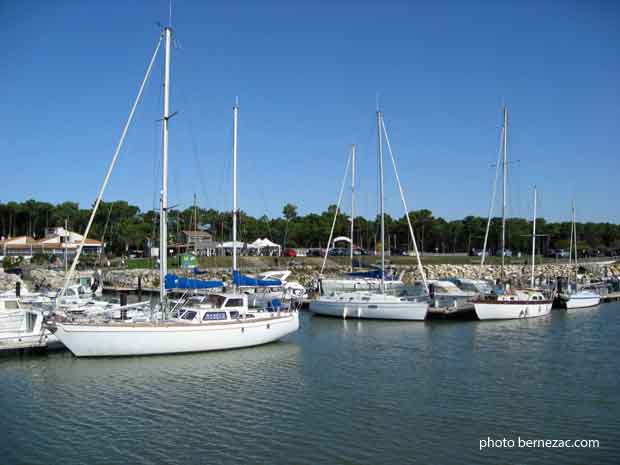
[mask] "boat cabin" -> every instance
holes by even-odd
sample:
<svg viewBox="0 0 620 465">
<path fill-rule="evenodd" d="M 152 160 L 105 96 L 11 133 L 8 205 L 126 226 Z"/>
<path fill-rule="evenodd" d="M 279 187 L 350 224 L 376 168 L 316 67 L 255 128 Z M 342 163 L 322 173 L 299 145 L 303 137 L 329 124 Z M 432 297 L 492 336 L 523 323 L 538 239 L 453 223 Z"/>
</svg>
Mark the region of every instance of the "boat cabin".
<svg viewBox="0 0 620 465">
<path fill-rule="evenodd" d="M 188 322 L 197 323 L 215 321 L 231 321 L 243 318 L 243 314 L 247 318 L 254 318 L 253 313 L 248 313 L 248 306 L 247 295 L 243 294 L 224 294 L 215 293 L 204 296 L 193 296 L 187 299 L 187 300 L 176 313 L 176 318 Z"/>
<path fill-rule="evenodd" d="M 540 291 L 534 290 L 517 290 L 505 293 L 497 296 L 497 300 L 501 302 L 530 302 L 537 303 L 535 302 L 549 301 L 545 297 Z"/>
</svg>

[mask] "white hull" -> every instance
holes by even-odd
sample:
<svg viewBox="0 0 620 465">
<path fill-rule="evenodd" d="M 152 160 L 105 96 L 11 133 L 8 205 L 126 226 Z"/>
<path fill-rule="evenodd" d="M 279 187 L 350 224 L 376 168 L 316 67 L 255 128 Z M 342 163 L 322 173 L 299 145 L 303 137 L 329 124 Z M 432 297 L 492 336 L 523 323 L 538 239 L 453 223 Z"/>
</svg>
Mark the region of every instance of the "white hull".
<svg viewBox="0 0 620 465">
<path fill-rule="evenodd" d="M 57 323 L 55 334 L 75 356 L 127 356 L 184 353 L 232 349 L 255 346 L 272 342 L 296 331 L 299 327 L 299 317 L 297 312 L 263 317 L 241 322 L 231 322 L 196 324 L 170 323 L 165 322 L 136 324 L 99 324 L 99 325 Z"/>
<path fill-rule="evenodd" d="M 561 297 L 567 309 L 571 309 L 584 308 L 596 306 L 600 304 L 600 296 L 592 292 L 578 292 L 578 293 Z"/>
<path fill-rule="evenodd" d="M 328 295 L 337 292 L 375 291 L 380 289 L 381 283 L 381 279 L 366 278 L 352 279 L 325 278 L 321 280 L 321 291 L 323 295 Z M 385 288 L 386 292 L 391 292 L 403 289 L 405 284 L 399 280 L 395 280 L 393 281 L 385 281 Z"/>
<path fill-rule="evenodd" d="M 329 297 L 322 297 L 311 302 L 309 308 L 312 312 L 319 315 L 339 317 L 344 319 L 348 318 L 371 319 L 402 320 L 407 320 L 422 321 L 426 319 L 428 307 L 428 302 L 424 301 L 405 301 L 395 298 L 382 301 L 375 299 L 369 302 L 365 302 L 361 300 L 352 301 L 331 296 Z"/>
<path fill-rule="evenodd" d="M 58 339 L 47 329 L 43 325 L 43 314 L 38 311 L 25 310 L 21 309 L 7 314 L 0 315 L 0 351 L 5 350 L 48 347 L 49 348 L 59 348 L 63 346 Z"/>
<path fill-rule="evenodd" d="M 476 314 L 479 320 L 491 320 L 512 319 L 531 318 L 544 316 L 549 314 L 552 306 L 552 302 L 518 303 L 506 303 L 488 302 L 480 303 L 476 302 L 474 305 Z"/>
</svg>

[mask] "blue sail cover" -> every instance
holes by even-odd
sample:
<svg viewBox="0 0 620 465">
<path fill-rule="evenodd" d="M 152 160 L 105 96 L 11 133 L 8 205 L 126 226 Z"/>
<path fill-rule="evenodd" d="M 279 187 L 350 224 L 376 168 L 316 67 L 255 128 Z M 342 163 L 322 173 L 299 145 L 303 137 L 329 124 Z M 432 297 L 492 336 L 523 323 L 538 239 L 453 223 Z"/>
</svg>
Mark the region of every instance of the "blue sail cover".
<svg viewBox="0 0 620 465">
<path fill-rule="evenodd" d="M 233 271 L 233 283 L 238 286 L 249 286 L 253 287 L 272 286 L 281 286 L 282 282 L 276 279 L 268 280 L 264 280 L 258 279 L 251 277 L 242 275 L 239 271 Z"/>
<path fill-rule="evenodd" d="M 193 273 L 198 275 L 207 274 L 208 274 L 208 270 L 203 270 L 198 267 L 194 267 L 196 268 L 193 268 Z"/>
<path fill-rule="evenodd" d="M 222 287 L 225 285 L 222 281 L 205 281 L 201 280 L 182 277 L 177 276 L 173 274 L 167 274 L 165 278 L 165 289 L 206 289 Z"/>
</svg>

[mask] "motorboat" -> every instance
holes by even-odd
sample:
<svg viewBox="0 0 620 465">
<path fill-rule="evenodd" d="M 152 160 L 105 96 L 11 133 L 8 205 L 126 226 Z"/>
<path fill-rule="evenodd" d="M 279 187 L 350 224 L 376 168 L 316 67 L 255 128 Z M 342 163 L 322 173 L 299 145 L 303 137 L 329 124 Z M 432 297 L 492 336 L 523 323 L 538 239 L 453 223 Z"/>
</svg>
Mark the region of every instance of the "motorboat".
<svg viewBox="0 0 620 465">
<path fill-rule="evenodd" d="M 0 350 L 11 350 L 16 349 L 45 347 L 54 348 L 63 347 L 59 340 L 44 326 L 45 315 L 43 311 L 22 306 L 18 298 L 6 298 L 0 298 Z"/>
</svg>

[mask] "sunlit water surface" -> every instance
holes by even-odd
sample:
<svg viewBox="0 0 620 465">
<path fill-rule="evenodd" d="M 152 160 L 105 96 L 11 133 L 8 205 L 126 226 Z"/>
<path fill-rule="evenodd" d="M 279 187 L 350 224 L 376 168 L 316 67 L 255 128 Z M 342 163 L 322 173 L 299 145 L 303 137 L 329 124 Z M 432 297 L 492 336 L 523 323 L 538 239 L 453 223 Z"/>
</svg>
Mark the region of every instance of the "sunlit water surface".
<svg viewBox="0 0 620 465">
<path fill-rule="evenodd" d="M 507 463 L 552 464 L 620 463 L 620 303 L 570 313 L 555 311 L 548 317 L 524 321 L 488 322 L 439 322 L 421 323 L 337 320 L 303 314 L 300 331 L 281 342 L 253 349 L 201 354 L 113 359 L 78 359 L 65 352 L 39 356 L 0 357 L 0 464 L 172 464 L 255 463 L 268 464 Z M 598 439 L 599 449 L 480 449 L 478 441 L 490 437 L 496 439 Z"/>
</svg>

